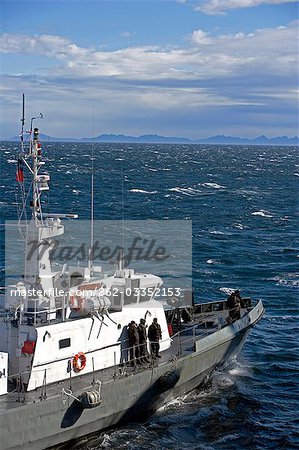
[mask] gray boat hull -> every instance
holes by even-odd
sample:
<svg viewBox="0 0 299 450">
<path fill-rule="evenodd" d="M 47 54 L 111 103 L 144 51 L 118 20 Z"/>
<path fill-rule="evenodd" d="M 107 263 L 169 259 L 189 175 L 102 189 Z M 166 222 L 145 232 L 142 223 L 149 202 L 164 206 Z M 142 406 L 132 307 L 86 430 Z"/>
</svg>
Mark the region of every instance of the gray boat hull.
<svg viewBox="0 0 299 450">
<path fill-rule="evenodd" d="M 227 362 L 235 357 L 240 351 L 250 329 L 261 317 L 263 313 L 263 307 L 260 301 L 248 314 L 234 324 L 224 328 L 196 342 L 195 350 L 175 360 L 126 376 L 115 378 L 102 383 L 102 402 L 98 407 L 90 409 L 82 409 L 80 403 L 69 396 L 61 394 L 62 388 L 67 386 L 66 382 L 56 387 L 56 395 L 49 395 L 44 401 L 29 402 L 12 407 L 7 406 L 3 411 L 0 404 L 0 450 L 6 450 L 10 449 L 39 450 L 54 446 L 112 426 L 121 422 L 128 421 L 146 413 L 150 413 L 169 401 L 198 387 L 212 371 L 215 367 Z M 179 375 L 169 385 L 161 384 L 161 378 L 166 373 L 174 373 Z M 74 395 L 79 395 L 80 391 L 73 390 Z"/>
</svg>

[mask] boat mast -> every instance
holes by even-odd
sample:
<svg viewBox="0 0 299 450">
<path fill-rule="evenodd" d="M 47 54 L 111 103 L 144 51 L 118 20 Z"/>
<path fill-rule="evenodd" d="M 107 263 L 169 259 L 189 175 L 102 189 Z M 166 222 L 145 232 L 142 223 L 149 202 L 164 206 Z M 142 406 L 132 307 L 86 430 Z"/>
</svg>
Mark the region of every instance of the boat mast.
<svg viewBox="0 0 299 450">
<path fill-rule="evenodd" d="M 90 246 L 89 250 L 88 267 L 90 271 L 91 276 L 92 275 L 93 267 L 93 255 L 94 233 L 94 144 L 93 140 L 94 132 L 94 109 L 93 107 L 92 122 L 92 134 L 91 155 L 91 213 L 90 218 L 91 222 L 90 227 Z"/>
<path fill-rule="evenodd" d="M 93 162 L 93 156 L 92 157 L 92 164 L 91 185 L 91 214 L 90 218 L 91 222 L 90 229 L 90 242 L 89 257 L 88 266 L 91 272 L 93 269 L 93 252 L 94 232 L 94 176 L 93 169 L 94 171 Z M 93 151 L 92 150 L 92 155 L 93 155 Z"/>
</svg>

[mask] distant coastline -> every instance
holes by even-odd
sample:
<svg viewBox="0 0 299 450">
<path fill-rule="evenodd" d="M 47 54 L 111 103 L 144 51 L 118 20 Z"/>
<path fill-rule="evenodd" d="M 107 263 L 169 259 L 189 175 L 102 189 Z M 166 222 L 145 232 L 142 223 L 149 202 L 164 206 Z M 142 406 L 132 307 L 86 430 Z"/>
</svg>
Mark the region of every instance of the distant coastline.
<svg viewBox="0 0 299 450">
<path fill-rule="evenodd" d="M 81 142 L 124 143 L 161 143 L 165 144 L 169 143 L 180 144 L 209 144 L 242 145 L 270 145 L 299 146 L 299 139 L 296 135 L 295 137 L 281 136 L 270 138 L 263 135 L 252 139 L 232 136 L 218 135 L 206 138 L 192 140 L 187 138 L 162 136 L 158 135 L 149 135 L 133 136 L 109 134 L 104 134 L 91 138 L 89 138 L 52 137 L 41 133 L 41 139 L 45 142 Z M 15 136 L 2 140 L 5 141 L 19 141 L 19 136 Z"/>
</svg>

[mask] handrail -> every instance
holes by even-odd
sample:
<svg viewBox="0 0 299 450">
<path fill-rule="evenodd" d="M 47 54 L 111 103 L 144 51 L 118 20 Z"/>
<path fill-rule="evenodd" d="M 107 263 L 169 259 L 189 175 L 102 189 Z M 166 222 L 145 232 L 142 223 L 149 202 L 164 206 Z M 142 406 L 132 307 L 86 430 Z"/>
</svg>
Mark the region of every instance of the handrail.
<svg viewBox="0 0 299 450">
<path fill-rule="evenodd" d="M 199 330 L 199 325 L 208 323 L 205 321 L 187 327 L 182 330 L 180 330 L 170 337 L 157 341 L 147 340 L 147 343 L 163 343 L 167 342 L 174 343 L 177 337 L 177 353 L 169 356 L 171 356 L 168 361 L 173 361 L 177 356 L 182 354 L 183 351 L 189 351 L 186 346 L 190 341 L 194 345 L 196 341 L 202 339 L 216 330 L 223 328 L 220 322 L 215 326 L 209 329 L 201 330 L 200 334 L 196 334 L 196 330 Z M 129 364 L 133 362 L 136 369 L 139 356 L 131 357 L 130 351 L 137 347 L 138 348 L 142 344 L 137 344 L 132 346 L 127 346 L 120 349 L 120 362 L 116 364 L 116 352 L 114 352 L 114 366 L 114 374 L 112 378 L 115 379 L 119 375 L 127 374 L 124 368 Z M 25 397 L 24 383 L 23 385 L 22 376 L 26 374 L 31 374 L 35 372 L 44 372 L 46 369 L 32 368 L 34 369 L 19 372 L 7 377 L 11 380 L 16 379 L 18 388 L 8 394 L 16 392 L 19 394 L 22 393 Z M 154 367 L 154 358 L 148 351 L 145 356 L 151 358 L 148 367 Z M 188 333 L 192 330 L 192 336 L 188 337 L 188 335 L 183 341 L 179 338 L 183 337 L 184 333 Z M 47 382 L 40 387 L 42 391 L 47 386 Z M 94 349 L 97 351 L 106 350 L 106 348 Z M 215 320 L 224 315 L 219 315 L 215 316 Z M 74 355 L 65 358 L 71 360 Z M 129 342 L 127 338 L 123 343 Z M 121 359 L 123 354 L 125 354 L 125 358 Z M 46 370 L 51 370 L 50 366 Z M 223 326 L 228 326 L 228 323 Z M 101 368 L 96 371 L 102 370 Z M 119 370 L 117 373 L 117 367 Z M 91 374 L 95 371 L 89 373 Z M 247 308 L 247 310 L 251 308 Z"/>
</svg>

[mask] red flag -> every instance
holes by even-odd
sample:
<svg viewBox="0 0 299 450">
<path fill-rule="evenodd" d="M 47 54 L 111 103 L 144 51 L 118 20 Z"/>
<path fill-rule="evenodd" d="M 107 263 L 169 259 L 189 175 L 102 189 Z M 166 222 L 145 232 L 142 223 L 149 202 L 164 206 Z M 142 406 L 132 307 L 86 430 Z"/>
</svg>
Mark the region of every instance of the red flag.
<svg viewBox="0 0 299 450">
<path fill-rule="evenodd" d="M 16 181 L 22 183 L 24 182 L 23 166 L 23 162 L 22 158 L 18 158 L 17 168 L 16 177 Z"/>
</svg>

